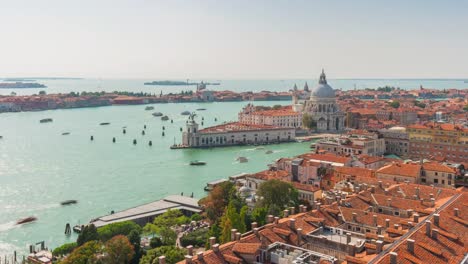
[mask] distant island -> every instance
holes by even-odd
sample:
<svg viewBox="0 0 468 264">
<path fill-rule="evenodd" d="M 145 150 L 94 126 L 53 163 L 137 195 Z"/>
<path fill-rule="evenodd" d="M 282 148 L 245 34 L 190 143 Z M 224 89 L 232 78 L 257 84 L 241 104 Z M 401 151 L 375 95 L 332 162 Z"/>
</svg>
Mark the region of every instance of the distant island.
<svg viewBox="0 0 468 264">
<path fill-rule="evenodd" d="M 159 81 L 145 82 L 144 85 L 158 85 L 177 86 L 182 86 L 193 85 L 197 85 L 201 83 L 190 82 L 178 81 L 174 81 L 166 80 L 164 81 Z M 203 83 L 202 81 L 203 84 L 208 85 L 220 85 L 220 83 Z"/>
<path fill-rule="evenodd" d="M 3 82 L 5 83 L 0 83 L 0 89 L 13 89 L 17 88 L 21 89 L 26 88 L 44 88 L 48 87 L 44 85 L 39 83 L 27 82 Z"/>
<path fill-rule="evenodd" d="M 19 78 L 7 78 L 3 79 L 3 81 L 8 82 L 34 82 L 37 80 L 33 79 Z"/>
</svg>

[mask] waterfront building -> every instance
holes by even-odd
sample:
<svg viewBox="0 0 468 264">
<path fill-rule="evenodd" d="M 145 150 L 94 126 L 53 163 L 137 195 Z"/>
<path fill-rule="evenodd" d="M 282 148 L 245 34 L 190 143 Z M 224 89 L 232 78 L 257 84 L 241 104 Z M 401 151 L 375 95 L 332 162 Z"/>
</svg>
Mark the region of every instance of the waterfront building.
<svg viewBox="0 0 468 264">
<path fill-rule="evenodd" d="M 182 147 L 215 147 L 239 145 L 251 145 L 288 142 L 295 140 L 295 129 L 291 127 L 283 127 L 268 125 L 247 124 L 239 122 L 231 122 L 198 130 L 199 126 L 192 114 L 187 122 L 186 129 L 183 133 L 182 138 Z"/>
<path fill-rule="evenodd" d="M 353 156 L 362 154 L 372 156 L 380 156 L 384 154 L 385 150 L 385 141 L 379 134 L 360 130 L 354 130 L 349 132 L 345 135 L 339 137 L 327 138 L 320 140 L 316 142 L 316 148 L 320 150 L 324 150 L 328 152 L 337 154 L 342 155 L 349 155 Z"/>
<path fill-rule="evenodd" d="M 409 137 L 409 156 L 414 159 L 429 158 L 444 159 L 448 161 L 461 162 L 466 162 L 468 159 L 468 128 L 458 125 L 443 123 L 430 122 L 425 124 L 409 125 L 407 129 Z"/>
<path fill-rule="evenodd" d="M 385 154 L 393 154 L 403 158 L 409 157 L 409 148 L 410 146 L 408 133 L 406 132 L 406 128 L 396 126 L 398 127 L 394 127 L 387 129 L 383 129 L 379 130 L 383 137 L 385 142 Z"/>
<path fill-rule="evenodd" d="M 238 117 L 239 122 L 246 124 L 261 125 L 268 125 L 281 127 L 285 127 L 302 128 L 302 113 L 294 111 L 291 106 L 287 106 L 276 109 L 269 109 L 265 110 L 259 109 L 252 104 L 249 104 L 243 108 L 241 112 L 239 112 Z"/>
<path fill-rule="evenodd" d="M 343 131 L 345 114 L 340 110 L 336 101 L 335 92 L 332 87 L 328 85 L 324 71 L 322 69 L 322 74 L 320 75 L 319 84 L 311 90 L 309 100 L 304 103 L 302 110 L 304 114 L 310 115 L 317 125 L 316 130 L 319 132 L 339 132 Z M 298 103 L 297 101 L 292 104 L 297 105 Z M 297 106 L 295 107 L 299 110 Z"/>
</svg>

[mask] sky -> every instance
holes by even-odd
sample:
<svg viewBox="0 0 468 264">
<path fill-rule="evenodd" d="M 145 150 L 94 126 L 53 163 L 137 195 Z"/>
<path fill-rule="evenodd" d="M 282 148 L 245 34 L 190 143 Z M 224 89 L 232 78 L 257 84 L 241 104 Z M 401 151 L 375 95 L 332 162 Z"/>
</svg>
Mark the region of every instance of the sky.
<svg viewBox="0 0 468 264">
<path fill-rule="evenodd" d="M 0 77 L 49 76 L 96 78 L 163 78 L 262 79 L 315 78 L 324 67 L 329 78 L 468 78 L 468 1 L 396 0 L 390 1 L 370 0 L 314 1 L 212 0 L 196 1 L 169 0 L 165 1 L 151 0 L 0 0 Z"/>
</svg>

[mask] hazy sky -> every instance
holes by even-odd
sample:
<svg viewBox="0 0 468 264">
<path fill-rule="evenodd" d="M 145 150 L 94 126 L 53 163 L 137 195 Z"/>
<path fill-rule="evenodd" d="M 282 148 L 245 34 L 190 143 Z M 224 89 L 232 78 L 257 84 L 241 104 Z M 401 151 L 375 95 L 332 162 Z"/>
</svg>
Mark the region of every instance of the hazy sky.
<svg viewBox="0 0 468 264">
<path fill-rule="evenodd" d="M 294 1 L 218 0 L 214 1 L 98 0 L 0 0 L 0 76 L 65 76 L 115 78 L 203 78 L 226 79 L 263 79 L 316 78 L 323 66 L 331 78 L 377 78 L 384 77 L 407 78 L 447 78 L 468 77 L 468 1 L 395 0 L 391 1 L 370 0 L 366 1 Z"/>
</svg>

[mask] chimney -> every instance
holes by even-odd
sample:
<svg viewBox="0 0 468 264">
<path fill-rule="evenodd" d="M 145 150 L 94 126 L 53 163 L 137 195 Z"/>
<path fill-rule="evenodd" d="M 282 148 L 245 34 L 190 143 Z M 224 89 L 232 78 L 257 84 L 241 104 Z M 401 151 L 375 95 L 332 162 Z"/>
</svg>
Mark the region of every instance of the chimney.
<svg viewBox="0 0 468 264">
<path fill-rule="evenodd" d="M 165 258 L 165 256 L 161 256 L 157 259 L 160 261 L 157 263 L 161 264 L 165 264 L 166 263 Z"/>
<path fill-rule="evenodd" d="M 259 233 L 259 229 L 257 228 L 253 228 L 254 233 L 258 238 Z"/>
<path fill-rule="evenodd" d="M 298 247 L 301 243 L 302 241 L 302 230 L 301 228 L 297 228 L 296 232 L 297 230 L 298 244 L 297 243 Z"/>
<path fill-rule="evenodd" d="M 268 215 L 267 218 L 267 223 L 273 223 L 274 217 L 273 215 Z"/>
<path fill-rule="evenodd" d="M 377 234 L 381 235 L 382 233 L 382 226 L 378 225 L 377 228 Z"/>
<path fill-rule="evenodd" d="M 295 214 L 295 207 L 290 207 L 290 214 L 293 215 Z"/>
<path fill-rule="evenodd" d="M 291 219 L 289 220 L 290 226 L 291 229 L 294 230 L 296 229 L 295 222 L 296 224 L 296 219 L 292 218 L 294 219 Z"/>
<path fill-rule="evenodd" d="M 289 210 L 287 209 L 286 208 L 283 212 L 283 217 L 286 218 L 289 216 Z"/>
<path fill-rule="evenodd" d="M 198 252 L 197 254 L 197 258 L 199 261 L 203 261 L 204 256 L 204 252 Z"/>
<path fill-rule="evenodd" d="M 382 181 L 378 181 L 378 184 L 379 188 L 382 188 Z"/>
<path fill-rule="evenodd" d="M 214 237 L 210 237 L 209 240 L 210 245 L 210 249 L 213 249 L 213 246 L 216 242 L 216 238 Z"/>
<path fill-rule="evenodd" d="M 236 241 L 239 241 L 241 238 L 241 233 L 239 232 L 237 232 L 235 236 L 236 236 Z"/>
<path fill-rule="evenodd" d="M 351 241 L 351 233 L 346 233 L 347 244 L 349 244 Z"/>
<path fill-rule="evenodd" d="M 434 240 L 438 240 L 438 238 L 439 230 L 437 229 L 433 229 L 432 232 L 432 237 Z"/>
<path fill-rule="evenodd" d="M 279 222 L 279 217 L 275 216 L 277 217 L 274 217 L 274 224 L 278 224 Z"/>
<path fill-rule="evenodd" d="M 435 199 L 434 198 L 430 198 L 430 203 L 433 208 L 435 205 Z"/>
<path fill-rule="evenodd" d="M 385 242 L 384 241 L 384 236 L 383 235 L 379 235 L 377 236 L 378 240 L 379 241 Z"/>
<path fill-rule="evenodd" d="M 387 201 L 387 206 L 390 207 L 391 207 L 391 198 L 388 198 Z"/>
<path fill-rule="evenodd" d="M 415 187 L 415 194 L 418 200 L 419 198 L 420 200 L 420 188 L 419 187 Z"/>
<path fill-rule="evenodd" d="M 454 208 L 454 215 L 457 217 L 459 217 L 459 209 L 458 208 Z"/>
<path fill-rule="evenodd" d="M 190 255 L 185 255 L 185 263 L 188 264 L 192 263 L 192 256 Z"/>
<path fill-rule="evenodd" d="M 376 226 L 377 226 L 377 215 L 373 215 L 373 225 Z"/>
<path fill-rule="evenodd" d="M 320 210 L 321 206 L 321 203 L 317 203 L 317 210 Z"/>
<path fill-rule="evenodd" d="M 387 195 L 389 195 L 389 192 L 387 188 L 384 189 L 384 194 Z"/>
<path fill-rule="evenodd" d="M 370 193 L 375 193 L 375 186 L 371 186 L 370 191 L 372 192 Z"/>
<path fill-rule="evenodd" d="M 434 198 L 434 194 L 432 193 L 430 193 L 429 196 L 430 198 Z"/>
<path fill-rule="evenodd" d="M 413 222 L 418 223 L 419 221 L 419 214 L 413 214 Z"/>
<path fill-rule="evenodd" d="M 385 227 L 388 228 L 390 227 L 390 219 L 385 219 Z"/>
<path fill-rule="evenodd" d="M 190 245 L 186 247 L 187 251 L 188 251 L 188 255 L 193 256 L 193 247 L 194 246 Z"/>
<path fill-rule="evenodd" d="M 398 254 L 395 252 L 391 252 L 389 253 L 390 255 L 390 264 L 397 264 Z"/>
<path fill-rule="evenodd" d="M 356 223 L 357 223 L 357 213 L 352 213 L 352 221 Z"/>
<path fill-rule="evenodd" d="M 414 248 L 415 240 L 409 239 L 407 239 L 407 251 L 411 253 L 412 254 L 414 254 Z"/>
<path fill-rule="evenodd" d="M 257 222 L 252 222 L 251 225 L 252 230 L 253 229 L 257 228 L 258 224 L 257 226 Z"/>
<path fill-rule="evenodd" d="M 236 240 L 236 236 L 235 235 L 237 231 L 237 229 L 231 229 L 231 241 L 235 241 Z"/>
<path fill-rule="evenodd" d="M 414 211 L 412 209 L 408 209 L 407 211 L 408 217 L 411 217 Z"/>
<path fill-rule="evenodd" d="M 219 244 L 214 244 L 213 247 L 213 251 L 215 252 L 219 252 Z"/>
<path fill-rule="evenodd" d="M 399 224 L 394 224 L 394 229 L 398 230 L 400 226 Z"/>
<path fill-rule="evenodd" d="M 377 242 L 376 240 L 376 249 L 377 253 L 381 253 L 382 251 L 383 245 L 383 241 L 378 240 Z"/>
<path fill-rule="evenodd" d="M 425 221 L 426 229 L 426 234 L 429 238 L 431 235 L 431 222 L 428 220 Z"/>
<path fill-rule="evenodd" d="M 438 227 L 439 227 L 439 220 L 440 216 L 441 215 L 437 214 L 432 215 L 434 216 L 434 225 Z"/>
</svg>

